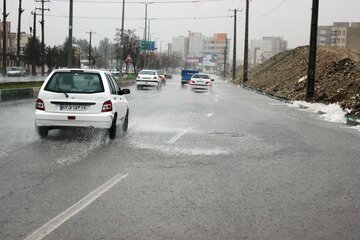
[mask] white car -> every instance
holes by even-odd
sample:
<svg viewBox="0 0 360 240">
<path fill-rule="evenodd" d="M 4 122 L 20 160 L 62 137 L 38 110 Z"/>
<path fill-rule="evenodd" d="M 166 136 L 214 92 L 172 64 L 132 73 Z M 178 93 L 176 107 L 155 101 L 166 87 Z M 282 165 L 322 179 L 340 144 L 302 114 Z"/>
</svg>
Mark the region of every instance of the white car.
<svg viewBox="0 0 360 240">
<path fill-rule="evenodd" d="M 156 70 L 141 70 L 137 76 L 136 80 L 137 88 L 138 89 L 140 89 L 144 87 L 156 87 L 157 90 L 159 90 L 161 86 L 161 78 Z"/>
<path fill-rule="evenodd" d="M 20 68 L 22 67 L 12 67 L 11 69 L 7 71 L 7 77 L 24 77 L 26 76 L 26 72 L 25 69 Z"/>
<path fill-rule="evenodd" d="M 110 138 L 115 139 L 117 131 L 117 126 L 121 124 L 123 132 L 127 132 L 129 117 L 129 105 L 124 95 L 130 93 L 130 89 L 121 89 L 110 73 L 101 70 L 81 69 L 62 69 L 55 70 L 49 75 L 40 89 L 38 97 L 36 101 L 35 124 L 38 132 L 41 138 L 47 138 L 49 130 L 77 127 L 91 127 L 95 128 L 108 129 Z"/>
<path fill-rule="evenodd" d="M 209 74 L 201 73 L 197 73 L 193 74 L 190 80 L 189 85 L 194 89 L 207 89 L 210 87 L 212 87 L 212 81 L 214 81 L 215 80 L 211 78 Z"/>
</svg>

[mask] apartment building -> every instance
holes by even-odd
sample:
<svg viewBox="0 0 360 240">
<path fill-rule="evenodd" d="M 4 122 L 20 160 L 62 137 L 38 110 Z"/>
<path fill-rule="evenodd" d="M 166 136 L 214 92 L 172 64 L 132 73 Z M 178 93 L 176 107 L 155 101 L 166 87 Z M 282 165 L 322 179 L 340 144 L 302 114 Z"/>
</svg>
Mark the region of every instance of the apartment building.
<svg viewBox="0 0 360 240">
<path fill-rule="evenodd" d="M 283 51 L 287 50 L 288 46 L 288 42 L 281 37 L 275 37 L 272 36 L 268 37 L 264 37 L 260 40 L 252 40 L 250 44 L 250 51 L 249 56 L 250 60 L 249 63 L 252 64 L 258 64 L 262 63 L 266 61 L 270 58 Z"/>
<path fill-rule="evenodd" d="M 203 47 L 203 55 L 204 57 L 203 62 L 203 66 L 205 70 L 209 71 L 213 71 L 223 70 L 224 68 L 224 64 L 225 54 L 226 52 L 227 62 L 229 63 L 228 59 L 229 59 L 230 54 L 229 50 L 230 46 L 230 42 L 227 38 L 227 34 L 225 33 L 216 33 L 211 37 L 207 37 L 203 39 L 204 44 Z"/>
<path fill-rule="evenodd" d="M 331 46 L 341 47 L 345 47 L 356 50 L 360 50 L 360 22 L 335 22 L 330 26 L 318 26 L 318 45 Z"/>
<path fill-rule="evenodd" d="M 31 36 L 27 33 L 25 32 L 21 32 L 20 35 L 20 55 L 23 55 L 24 51 L 25 48 L 28 43 Z M 14 54 L 16 54 L 17 50 L 17 33 L 11 33 L 11 45 L 10 52 Z"/>
<path fill-rule="evenodd" d="M 188 54 L 188 49 L 189 41 L 188 37 L 180 36 L 178 37 L 173 37 L 172 39 L 171 48 L 171 52 L 178 54 L 180 56 L 181 56 L 183 62 L 185 61 Z"/>
</svg>

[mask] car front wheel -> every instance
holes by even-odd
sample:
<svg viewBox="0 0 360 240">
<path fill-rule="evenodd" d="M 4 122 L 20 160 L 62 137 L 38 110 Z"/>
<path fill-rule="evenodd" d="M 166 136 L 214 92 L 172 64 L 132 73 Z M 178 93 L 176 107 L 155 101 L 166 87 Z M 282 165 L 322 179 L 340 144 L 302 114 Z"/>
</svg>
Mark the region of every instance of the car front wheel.
<svg viewBox="0 0 360 240">
<path fill-rule="evenodd" d="M 116 130 L 117 132 L 116 125 L 116 116 L 113 120 L 111 127 L 109 129 L 109 135 L 110 139 L 115 139 L 116 137 Z"/>
<path fill-rule="evenodd" d="M 129 113 L 129 111 L 127 111 L 126 115 L 122 123 L 122 129 L 124 133 L 127 132 L 128 128 Z"/>
</svg>

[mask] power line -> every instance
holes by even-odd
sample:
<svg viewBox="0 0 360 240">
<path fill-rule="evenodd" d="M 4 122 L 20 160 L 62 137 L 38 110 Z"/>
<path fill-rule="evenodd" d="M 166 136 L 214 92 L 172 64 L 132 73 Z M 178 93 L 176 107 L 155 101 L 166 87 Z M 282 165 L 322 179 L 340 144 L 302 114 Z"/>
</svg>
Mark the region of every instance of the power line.
<svg viewBox="0 0 360 240">
<path fill-rule="evenodd" d="M 144 2 L 138 1 L 129 1 L 125 3 L 128 4 L 142 4 L 146 3 L 161 4 L 166 4 L 185 3 L 197 3 L 210 2 L 214 2 L 225 1 L 223 0 L 181 0 L 171 1 L 167 0 L 169 1 L 151 1 L 147 2 L 143 1 Z M 74 3 L 87 3 L 112 4 L 122 4 L 122 2 L 120 1 L 95 1 L 87 0 L 81 1 L 77 0 L 79 1 L 74 1 Z M 63 2 L 68 2 L 68 0 L 54 0 L 52 1 Z"/>
<path fill-rule="evenodd" d="M 227 16 L 218 16 L 200 17 L 183 17 L 165 18 L 152 18 L 152 20 L 194 20 L 213 19 L 219 19 L 230 18 L 234 17 L 229 15 Z M 121 18 L 117 17 L 97 17 L 79 16 L 74 16 L 74 18 L 83 19 L 93 19 L 112 20 L 121 20 Z M 66 18 L 69 16 L 63 15 L 45 15 L 48 17 L 53 17 Z M 127 20 L 144 20 L 144 18 L 124 18 Z"/>
<path fill-rule="evenodd" d="M 282 0 L 279 4 L 269 11 L 263 14 L 256 16 L 258 17 L 262 17 L 267 15 L 275 11 L 276 10 L 282 5 L 286 2 L 286 0 Z"/>
</svg>

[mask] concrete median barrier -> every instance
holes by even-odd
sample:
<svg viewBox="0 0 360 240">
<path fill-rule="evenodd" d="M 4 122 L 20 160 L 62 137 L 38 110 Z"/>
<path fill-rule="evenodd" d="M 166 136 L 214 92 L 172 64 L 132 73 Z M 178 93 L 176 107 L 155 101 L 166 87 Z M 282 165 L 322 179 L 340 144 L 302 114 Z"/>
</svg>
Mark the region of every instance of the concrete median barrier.
<svg viewBox="0 0 360 240">
<path fill-rule="evenodd" d="M 40 88 L 39 87 L 35 87 L 33 88 L 26 88 L 8 89 L 4 89 L 0 90 L 0 102 L 7 101 L 24 99 L 37 97 Z"/>
</svg>

